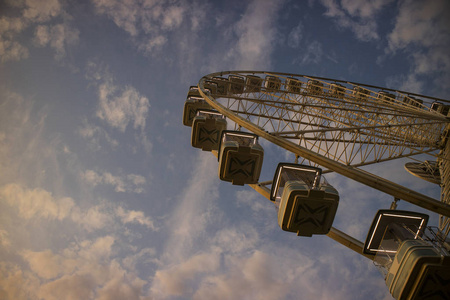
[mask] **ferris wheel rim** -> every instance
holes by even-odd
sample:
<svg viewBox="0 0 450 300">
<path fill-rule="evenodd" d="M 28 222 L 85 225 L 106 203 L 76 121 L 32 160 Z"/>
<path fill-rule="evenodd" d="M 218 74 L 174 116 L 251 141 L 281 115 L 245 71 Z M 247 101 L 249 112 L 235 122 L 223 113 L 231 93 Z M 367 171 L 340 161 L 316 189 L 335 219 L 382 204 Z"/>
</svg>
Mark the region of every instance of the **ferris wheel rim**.
<svg viewBox="0 0 450 300">
<path fill-rule="evenodd" d="M 402 199 L 429 210 L 443 215 L 450 216 L 450 206 L 437 200 L 414 191 L 375 175 L 353 167 L 332 160 L 294 143 L 282 137 L 271 134 L 259 126 L 248 121 L 227 108 L 218 102 L 205 89 L 204 84 L 206 80 L 209 80 L 215 76 L 219 76 L 244 73 L 251 74 L 281 75 L 284 76 L 303 76 L 306 78 L 316 78 L 318 77 L 304 75 L 285 73 L 261 71 L 223 71 L 209 74 L 201 78 L 198 85 L 201 96 L 215 109 L 225 116 L 241 126 L 267 140 L 297 155 L 301 156 L 329 169 L 352 179 L 366 185 L 391 195 L 397 198 Z M 444 100 L 436 98 L 432 98 L 425 96 L 424 97 L 435 100 Z"/>
<path fill-rule="evenodd" d="M 251 70 L 231 70 L 227 71 L 223 71 L 211 73 L 206 75 L 201 78 L 199 82 L 203 80 L 209 80 L 215 76 L 247 74 L 250 74 L 257 75 L 255 74 L 273 75 L 277 76 L 278 75 L 289 77 L 301 77 L 313 79 L 317 79 L 327 81 L 332 81 L 337 83 L 341 83 L 350 84 L 356 86 L 363 86 L 373 88 L 381 89 L 387 91 L 398 92 L 407 95 L 415 96 L 424 98 L 435 101 L 441 101 L 450 104 L 450 100 L 425 95 L 402 90 L 384 87 L 377 86 L 364 83 L 360 83 L 355 81 L 351 81 L 339 79 L 323 77 L 319 76 L 303 74 L 291 73 L 271 71 L 265 71 L 257 70 L 259 71 Z"/>
</svg>

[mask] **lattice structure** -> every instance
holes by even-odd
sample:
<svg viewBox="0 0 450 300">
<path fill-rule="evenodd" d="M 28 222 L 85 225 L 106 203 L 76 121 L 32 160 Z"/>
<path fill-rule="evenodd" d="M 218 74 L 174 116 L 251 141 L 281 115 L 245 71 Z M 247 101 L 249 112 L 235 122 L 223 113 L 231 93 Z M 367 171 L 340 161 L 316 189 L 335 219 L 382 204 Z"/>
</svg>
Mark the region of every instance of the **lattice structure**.
<svg viewBox="0 0 450 300">
<path fill-rule="evenodd" d="M 445 236 L 449 235 L 450 197 L 450 148 L 446 146 L 448 134 L 450 101 L 389 89 L 346 81 L 301 75 L 267 72 L 232 71 L 212 74 L 203 77 L 199 83 L 199 89 L 202 95 L 212 107 L 236 123 L 236 128 L 244 127 L 290 151 L 314 164 L 336 172 L 404 200 L 441 214 L 440 227 Z M 443 195 L 440 201 L 418 193 L 362 170 L 361 166 L 382 162 L 404 157 L 412 157 L 421 154 L 428 154 L 428 160 L 439 162 Z"/>
<path fill-rule="evenodd" d="M 286 139 L 326 157 L 350 166 L 360 166 L 383 161 L 425 153 L 437 157 L 440 145 L 441 135 L 448 122 L 444 116 L 430 109 L 432 99 L 428 99 L 429 103 L 422 104 L 423 102 L 396 91 L 388 96 L 385 90 L 379 91 L 360 84 L 339 82 L 339 93 L 336 89 L 337 81 L 333 81 L 299 76 L 294 79 L 275 74 L 266 74 L 270 78 L 264 81 L 259 92 L 245 92 L 252 89 L 242 88 L 243 92 L 239 94 L 213 95 L 217 101 L 238 115 L 268 132 Z M 279 89 L 267 88 L 267 82 L 272 78 L 280 79 Z M 295 91 L 287 84 L 288 80 L 297 82 Z M 240 73 L 243 78 L 252 74 Z"/>
<path fill-rule="evenodd" d="M 445 143 L 445 147 L 442 152 L 442 156 L 440 158 L 439 162 L 441 177 L 441 184 L 442 188 L 441 193 L 442 193 L 441 197 L 443 202 L 450 205 L 450 196 L 449 198 L 450 192 L 450 144 L 448 141 L 448 135 L 450 128 L 450 124 L 444 134 Z M 439 227 L 444 237 L 448 236 L 450 232 L 450 217 L 443 215 L 441 215 L 439 221 Z"/>
</svg>

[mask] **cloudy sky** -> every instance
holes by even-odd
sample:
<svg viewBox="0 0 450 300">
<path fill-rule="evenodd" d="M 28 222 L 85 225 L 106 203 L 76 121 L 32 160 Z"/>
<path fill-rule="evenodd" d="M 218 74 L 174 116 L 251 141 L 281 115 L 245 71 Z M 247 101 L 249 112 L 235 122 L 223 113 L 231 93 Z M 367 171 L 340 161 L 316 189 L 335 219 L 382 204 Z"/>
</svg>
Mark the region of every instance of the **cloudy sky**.
<svg viewBox="0 0 450 300">
<path fill-rule="evenodd" d="M 0 298 L 5 299 L 293 299 L 392 299 L 381 276 L 371 262 L 324 236 L 301 238 L 278 228 L 274 206 L 249 187 L 233 186 L 217 178 L 217 158 L 190 146 L 190 129 L 182 125 L 182 110 L 188 88 L 206 74 L 227 70 L 264 70 L 322 76 L 405 90 L 446 99 L 450 91 L 450 2 L 443 0 L 424 1 L 358 0 L 263 1 L 105 0 L 7 0 L 0 2 Z M 328 174 L 327 179 L 339 191 L 341 198 L 334 226 L 363 241 L 375 212 L 390 205 L 391 197 L 334 174 Z M 433 197 L 439 197 L 438 187 L 407 174 L 403 167 L 404 161 L 396 161 L 388 165 L 375 165 L 373 172 Z M 275 146 L 263 141 L 266 156 L 261 180 L 271 180 L 278 160 L 294 159 Z M 401 202 L 398 208 L 420 210 Z"/>
</svg>

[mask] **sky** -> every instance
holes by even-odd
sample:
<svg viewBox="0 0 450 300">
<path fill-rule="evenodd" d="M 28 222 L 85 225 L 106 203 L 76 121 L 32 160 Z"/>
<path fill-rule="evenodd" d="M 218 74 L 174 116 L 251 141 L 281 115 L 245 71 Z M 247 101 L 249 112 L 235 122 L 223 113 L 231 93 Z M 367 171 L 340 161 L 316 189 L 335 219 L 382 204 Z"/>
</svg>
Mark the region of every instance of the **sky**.
<svg viewBox="0 0 450 300">
<path fill-rule="evenodd" d="M 340 79 L 397 89 L 447 99 L 450 91 L 450 2 L 446 0 L 421 1 L 363 0 L 255 0 L 251 1 L 151 0 L 6 0 L 0 2 L 0 299 L 95 299 L 102 300 L 127 299 L 392 299 L 382 277 L 372 262 L 324 236 L 300 237 L 278 228 L 275 206 L 248 186 L 236 186 L 220 181 L 217 175 L 217 160 L 213 154 L 190 147 L 190 128 L 182 125 L 183 106 L 189 86 L 196 85 L 201 77 L 212 72 L 235 70 L 273 71 Z M 325 178 L 340 192 L 340 203 L 333 226 L 363 241 L 377 209 L 389 209 L 392 197 L 330 172 Z M 371 166 L 370 171 L 430 196 L 439 198 L 439 187 L 411 176 L 403 168 L 405 160 Z M 294 156 L 262 139 L 266 155 L 260 180 L 271 180 L 278 161 L 294 161 Z M 422 210 L 400 200 L 398 209 Z M 437 216 L 430 213 L 430 222 L 436 224 Z"/>
</svg>

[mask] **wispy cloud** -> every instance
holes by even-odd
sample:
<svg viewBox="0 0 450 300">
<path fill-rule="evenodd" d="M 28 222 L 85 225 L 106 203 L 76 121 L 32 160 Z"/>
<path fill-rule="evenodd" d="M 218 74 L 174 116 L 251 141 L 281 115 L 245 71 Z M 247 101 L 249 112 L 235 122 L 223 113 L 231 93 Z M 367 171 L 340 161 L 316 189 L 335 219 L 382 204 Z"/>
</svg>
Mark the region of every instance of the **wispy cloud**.
<svg viewBox="0 0 450 300">
<path fill-rule="evenodd" d="M 342 28 L 352 30 L 357 39 L 364 41 L 376 40 L 380 38 L 378 31 L 378 27 L 375 18 L 378 13 L 387 5 L 393 1 L 391 0 L 382 0 L 372 1 L 368 0 L 352 1 L 321 0 L 322 5 L 327 9 L 325 16 L 332 18 L 336 21 L 336 24 Z"/>
<path fill-rule="evenodd" d="M 129 174 L 121 176 L 112 175 L 111 173 L 107 172 L 97 172 L 93 170 L 87 170 L 81 173 L 81 177 L 89 184 L 93 186 L 102 185 L 100 184 L 113 186 L 116 192 L 127 192 L 142 193 L 144 190 L 143 186 L 146 184 L 146 180 L 144 176 L 133 174 Z"/>
<path fill-rule="evenodd" d="M 59 253 L 55 253 L 50 250 L 40 251 L 22 251 L 22 257 L 28 263 L 35 278 L 43 282 L 32 296 L 44 299 L 92 299 L 96 294 L 96 299 L 139 299 L 143 294 L 143 286 L 145 282 L 137 276 L 134 270 L 126 269 L 119 261 L 113 260 L 113 247 L 116 241 L 115 237 L 107 235 L 91 240 L 83 240 L 64 249 Z"/>
<path fill-rule="evenodd" d="M 302 23 L 300 21 L 299 23 L 296 27 L 292 28 L 288 35 L 287 39 L 287 43 L 289 47 L 294 48 L 298 48 L 303 37 L 303 33 L 304 27 Z"/>
<path fill-rule="evenodd" d="M 62 59 L 66 54 L 66 50 L 68 46 L 74 45 L 78 43 L 79 37 L 79 31 L 70 27 L 66 24 L 59 24 L 51 26 L 41 25 L 37 26 L 35 33 L 35 42 L 38 46 L 43 47 L 48 45 L 56 51 L 55 57 L 57 59 Z"/>
<path fill-rule="evenodd" d="M 247 9 L 242 16 L 239 22 L 234 25 L 234 29 L 238 39 L 235 48 L 236 54 L 235 61 L 236 67 L 244 69 L 258 69 L 270 67 L 270 56 L 274 48 L 274 44 L 276 35 L 276 27 L 274 25 L 278 16 L 277 12 L 282 3 L 272 1 L 253 1 L 248 3 Z"/>
<path fill-rule="evenodd" d="M 31 0 L 24 1 L 23 16 L 26 20 L 41 22 L 48 21 L 53 18 L 61 14 L 62 10 L 61 4 L 60 4 L 59 0 L 45 0 L 43 1 Z"/>
<path fill-rule="evenodd" d="M 52 220 L 53 219 L 61 220 L 67 217 L 74 204 L 73 200 L 70 198 L 63 198 L 58 201 L 55 201 L 50 193 L 41 189 L 35 189 L 31 190 L 25 189 L 19 185 L 15 184 L 10 184 L 2 187 L 0 190 L 0 195 L 3 200 L 4 201 L 11 206 L 14 206 L 18 208 L 18 213 L 22 218 L 29 219 L 34 217 L 38 217 Z"/>
<path fill-rule="evenodd" d="M 147 137 L 146 130 L 146 122 L 150 109 L 150 102 L 148 98 L 140 93 L 137 89 L 130 85 L 118 85 L 106 66 L 100 63 L 89 61 L 86 66 L 86 78 L 90 80 L 92 86 L 97 90 L 98 98 L 98 103 L 95 116 L 110 128 L 118 130 L 123 134 L 128 130 L 135 130 L 134 134 L 137 144 L 141 146 L 148 155 L 152 149 L 152 141 Z M 101 141 L 103 138 L 107 141 L 109 146 L 118 147 L 118 142 L 115 135 L 114 138 L 105 128 L 96 125 L 87 119 L 83 121 L 83 125 L 78 131 L 81 135 L 91 141 L 91 145 L 97 150 L 101 148 Z"/>
<path fill-rule="evenodd" d="M 104 121 L 110 126 L 124 132 L 129 125 L 134 129 L 142 132 L 145 130 L 146 120 L 150 106 L 150 102 L 148 98 L 140 94 L 134 87 L 129 85 L 121 86 L 117 85 L 113 77 L 106 66 L 89 60 L 86 67 L 86 77 L 91 81 L 92 85 L 96 87 L 98 95 L 98 105 L 96 115 L 98 118 Z M 84 126 L 89 130 L 83 131 L 84 134 L 91 135 L 92 126 Z"/>
<path fill-rule="evenodd" d="M 450 6 L 449 2 L 444 0 L 434 1 L 430 3 L 421 1 L 411 0 L 399 3 L 399 13 L 395 21 L 395 25 L 392 31 L 388 36 L 388 45 L 386 49 L 387 54 L 393 54 L 400 51 L 408 53 L 413 62 L 410 74 L 404 76 L 403 83 L 400 87 L 402 89 L 413 89 L 411 91 L 422 92 L 420 86 L 423 85 L 421 76 L 434 74 L 437 75 L 434 84 L 442 91 L 449 91 L 447 83 L 450 79 L 450 56 L 447 51 L 450 46 Z"/>
<path fill-rule="evenodd" d="M 135 88 L 128 86 L 120 89 L 115 85 L 109 82 L 105 82 L 100 84 L 98 88 L 99 100 L 99 106 L 96 115 L 101 119 L 107 122 L 111 126 L 119 129 L 120 131 L 124 132 L 128 125 L 132 124 L 133 128 L 144 130 L 145 128 L 146 118 L 150 106 L 148 98 L 141 95 Z"/>
<path fill-rule="evenodd" d="M 47 25 L 41 24 L 56 20 L 61 17 L 68 19 L 69 14 L 63 10 L 61 3 L 57 0 L 45 0 L 41 1 L 33 0 L 27 0 L 12 4 L 15 10 L 19 10 L 19 16 L 15 17 L 10 17 L 4 16 L 0 18 L 0 62 L 19 60 L 27 58 L 29 54 L 29 50 L 19 42 L 20 36 L 27 28 L 34 27 L 35 35 L 35 45 L 42 47 L 49 45 L 56 51 L 55 58 L 59 60 L 66 56 L 67 47 L 77 44 L 79 32 L 77 29 L 70 27 L 69 22 Z"/>
<path fill-rule="evenodd" d="M 47 142 L 46 112 L 33 110 L 33 103 L 1 87 L 0 90 L 2 111 L 0 109 L 0 164 L 7 175 L 0 175 L 0 213 L 1 227 L 0 234 L 2 255 L 0 259 L 0 292 L 2 299 L 47 299 L 139 299 L 145 296 L 144 286 L 146 282 L 139 277 L 139 267 L 149 263 L 156 253 L 153 248 L 143 246 L 136 242 L 138 236 L 130 234 L 131 228 L 139 228 L 140 235 L 151 234 L 158 230 L 157 222 L 141 210 L 128 208 L 118 202 L 112 202 L 105 199 L 98 199 L 87 191 L 86 183 L 82 181 L 66 182 L 56 185 L 42 184 L 43 180 L 36 181 L 28 179 L 42 177 L 43 165 L 47 175 L 54 181 L 59 181 L 61 176 L 80 169 L 78 161 L 74 160 L 67 165 L 58 164 L 58 155 L 67 155 L 71 152 L 60 143 Z M 134 174 L 123 175 L 124 186 L 133 190 L 141 188 L 147 181 L 144 177 Z M 66 187 L 73 184 L 77 187 L 77 197 L 65 196 Z M 97 174 L 103 180 L 103 172 Z"/>
<path fill-rule="evenodd" d="M 215 182 L 218 180 L 216 174 L 217 160 L 212 156 L 199 155 L 195 160 L 195 166 L 187 186 L 181 194 L 179 202 L 168 223 L 171 233 L 167 240 L 165 258 L 172 262 L 178 262 L 183 260 L 193 251 L 192 247 L 194 246 L 197 239 L 201 238 L 202 234 L 207 228 L 208 224 L 212 221 L 215 203 L 218 198 L 217 185 Z"/>
<path fill-rule="evenodd" d="M 116 208 L 116 212 L 118 216 L 121 220 L 123 224 L 134 223 L 136 223 L 147 227 L 153 230 L 157 230 L 156 226 L 154 224 L 153 220 L 150 218 L 145 216 L 145 215 L 142 211 L 130 210 L 126 210 L 121 207 Z"/>
<path fill-rule="evenodd" d="M 121 205 L 102 203 L 86 208 L 79 207 L 73 199 L 53 197 L 49 192 L 42 189 L 28 189 L 17 184 L 11 184 L 0 187 L 0 204 L 2 211 L 2 237 L 8 237 L 8 243 L 2 243 L 3 249 L 14 249 L 27 265 L 21 265 L 15 259 L 9 263 L 0 260 L 0 290 L 7 299 L 80 299 L 78 298 L 91 299 L 95 293 L 99 299 L 137 299 L 145 294 L 143 288 L 145 281 L 139 278 L 136 268 L 140 262 L 147 261 L 156 253 L 151 248 L 131 247 L 132 236 L 127 235 L 125 228 L 129 223 L 143 226 L 151 231 L 157 230 L 153 220 L 140 211 L 124 209 Z M 36 234 L 47 240 L 51 235 L 53 240 L 68 246 L 48 248 L 39 244 L 27 243 L 25 247 L 21 240 L 24 231 Z M 74 232 L 74 237 L 68 237 L 63 233 L 69 231 Z M 126 255 L 118 255 L 124 251 Z M 6 212 L 10 217 L 5 218 Z"/>
<path fill-rule="evenodd" d="M 88 140 L 90 147 L 94 150 L 100 150 L 102 147 L 102 142 L 105 140 L 110 148 L 115 149 L 119 144 L 118 140 L 111 137 L 106 130 L 99 126 L 89 123 L 85 117 L 82 122 L 82 126 L 78 129 L 78 133 L 84 138 Z"/>
<path fill-rule="evenodd" d="M 167 41 L 167 34 L 180 27 L 187 13 L 188 7 L 187 3 L 183 1 L 166 2 L 164 1 L 147 1 L 129 0 L 126 4 L 121 1 L 113 0 L 93 0 L 98 14 L 107 16 L 120 28 L 127 32 L 133 40 L 138 49 L 146 53 L 151 53 L 156 49 L 160 49 Z"/>
</svg>

